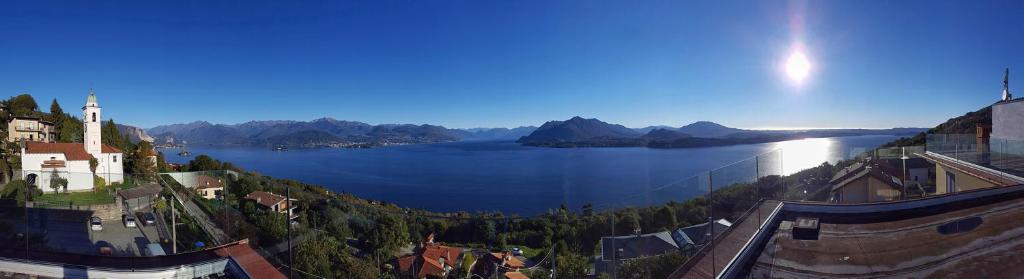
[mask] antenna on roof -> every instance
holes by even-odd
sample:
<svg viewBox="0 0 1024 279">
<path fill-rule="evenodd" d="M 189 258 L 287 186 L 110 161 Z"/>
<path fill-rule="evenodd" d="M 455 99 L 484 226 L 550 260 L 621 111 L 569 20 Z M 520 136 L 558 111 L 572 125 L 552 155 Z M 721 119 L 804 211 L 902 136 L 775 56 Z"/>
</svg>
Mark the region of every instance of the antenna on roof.
<svg viewBox="0 0 1024 279">
<path fill-rule="evenodd" d="M 1007 67 L 1004 72 L 1003 84 L 1002 101 L 1008 101 L 1012 99 L 1012 94 L 1009 92 L 1008 87 L 1008 78 L 1009 70 Z"/>
</svg>

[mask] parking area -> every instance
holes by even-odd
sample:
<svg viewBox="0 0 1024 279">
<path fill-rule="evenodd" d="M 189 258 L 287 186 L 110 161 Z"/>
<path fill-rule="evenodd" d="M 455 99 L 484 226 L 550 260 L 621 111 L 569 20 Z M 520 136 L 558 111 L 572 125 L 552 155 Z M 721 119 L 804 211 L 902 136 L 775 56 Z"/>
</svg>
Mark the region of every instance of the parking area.
<svg viewBox="0 0 1024 279">
<path fill-rule="evenodd" d="M 98 253 L 99 247 L 103 246 L 112 247 L 113 256 L 139 256 L 143 255 L 146 245 L 150 243 L 159 243 L 160 238 L 155 225 L 145 226 L 142 221 L 137 221 L 135 227 L 126 227 L 122 220 L 102 220 L 102 230 L 99 231 L 89 230 L 89 237 L 94 245 L 94 251 L 91 253 Z"/>
<path fill-rule="evenodd" d="M 100 247 L 111 247 L 111 255 L 118 256 L 138 256 L 143 255 L 145 246 L 150 243 L 159 243 L 160 238 L 155 224 L 147 226 L 141 221 L 136 221 L 136 227 L 126 227 L 121 219 L 101 221 L 102 229 L 97 231 L 92 230 L 89 220 L 90 215 L 74 216 L 54 216 L 50 214 L 33 214 L 28 222 L 20 221 L 14 221 L 20 232 L 26 226 L 31 235 L 43 235 L 47 247 L 38 247 L 29 249 L 42 249 L 55 250 L 79 254 L 100 255 Z"/>
</svg>

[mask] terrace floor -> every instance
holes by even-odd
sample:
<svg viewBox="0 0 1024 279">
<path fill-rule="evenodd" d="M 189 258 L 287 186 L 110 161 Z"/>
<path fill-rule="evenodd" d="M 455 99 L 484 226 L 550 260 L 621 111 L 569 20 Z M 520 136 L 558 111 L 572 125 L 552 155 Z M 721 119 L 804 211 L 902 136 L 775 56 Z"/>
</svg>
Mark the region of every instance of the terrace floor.
<svg viewBox="0 0 1024 279">
<path fill-rule="evenodd" d="M 715 278 L 716 274 L 720 273 L 733 258 L 745 245 L 767 218 L 779 204 L 779 201 L 768 200 L 760 203 L 755 210 L 751 212 L 744 218 L 733 224 L 733 226 L 716 240 L 713 247 L 715 248 L 713 252 L 708 249 L 703 250 L 692 258 L 684 267 L 673 274 L 670 278 Z"/>
<path fill-rule="evenodd" d="M 886 277 L 909 278 L 1014 278 L 1024 273 L 1024 223 L 1024 198 L 1017 198 L 937 214 L 899 220 L 863 223 L 841 223 L 821 221 L 819 240 L 793 240 L 791 232 L 792 221 L 782 220 L 747 275 L 752 278 L 875 278 Z"/>
</svg>

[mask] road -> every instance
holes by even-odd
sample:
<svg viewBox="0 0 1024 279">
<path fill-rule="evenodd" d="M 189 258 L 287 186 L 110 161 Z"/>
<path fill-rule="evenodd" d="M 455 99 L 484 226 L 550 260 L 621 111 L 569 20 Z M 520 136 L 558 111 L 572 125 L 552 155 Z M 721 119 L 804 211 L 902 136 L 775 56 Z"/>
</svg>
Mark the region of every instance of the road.
<svg viewBox="0 0 1024 279">
<path fill-rule="evenodd" d="M 220 245 L 230 241 L 230 237 L 222 230 L 213 223 L 209 215 L 198 207 L 191 199 L 182 199 L 180 195 L 175 191 L 170 191 L 182 205 L 186 212 L 194 218 L 199 224 L 202 229 L 210 236 L 214 246 Z"/>
</svg>

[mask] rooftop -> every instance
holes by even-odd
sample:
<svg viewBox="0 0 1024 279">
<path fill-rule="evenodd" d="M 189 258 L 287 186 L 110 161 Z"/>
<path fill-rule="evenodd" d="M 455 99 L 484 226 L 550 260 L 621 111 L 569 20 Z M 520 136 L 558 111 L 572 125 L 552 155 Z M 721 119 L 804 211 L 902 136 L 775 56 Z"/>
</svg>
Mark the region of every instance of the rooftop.
<svg viewBox="0 0 1024 279">
<path fill-rule="evenodd" d="M 1024 185 L 976 190 L 904 201 L 846 205 L 799 202 L 784 202 L 765 220 L 763 229 L 741 237 L 745 242 L 739 250 L 715 249 L 717 262 L 714 271 L 700 266 L 681 272 L 676 278 L 688 278 L 719 274 L 726 278 L 743 277 L 769 277 L 806 278 L 839 277 L 931 277 L 936 276 L 958 278 L 1013 277 L 1024 273 L 1024 261 L 1017 256 L 1024 247 L 1024 212 L 1018 209 L 1024 205 Z M 820 230 L 815 241 L 793 236 L 794 224 L 797 218 L 819 218 Z M 738 233 L 734 229 L 715 243 L 716 247 L 734 246 L 729 236 Z M 695 258 L 699 263 L 709 256 Z"/>
<path fill-rule="evenodd" d="M 83 143 L 55 143 L 33 142 L 25 142 L 25 152 L 31 154 L 63 153 L 68 161 L 79 161 L 88 160 L 93 157 L 85 150 Z M 122 151 L 116 148 L 103 144 L 101 153 L 121 153 Z"/>
</svg>

